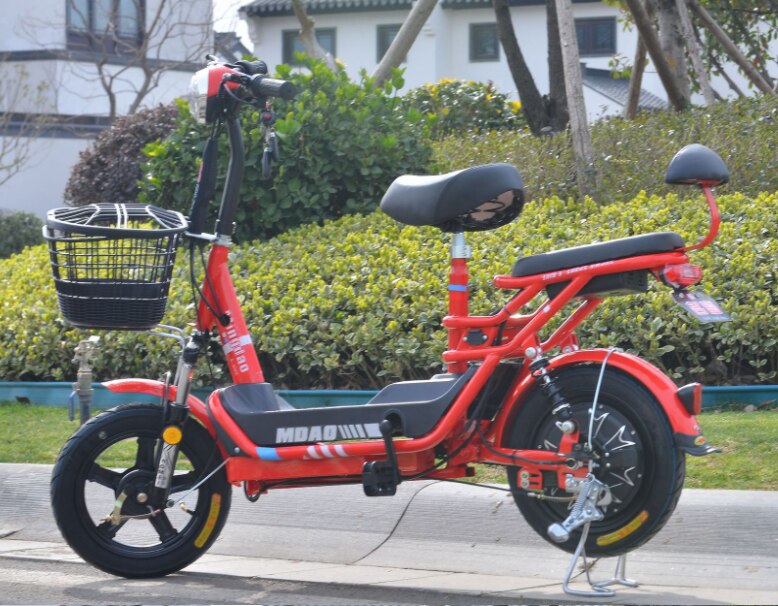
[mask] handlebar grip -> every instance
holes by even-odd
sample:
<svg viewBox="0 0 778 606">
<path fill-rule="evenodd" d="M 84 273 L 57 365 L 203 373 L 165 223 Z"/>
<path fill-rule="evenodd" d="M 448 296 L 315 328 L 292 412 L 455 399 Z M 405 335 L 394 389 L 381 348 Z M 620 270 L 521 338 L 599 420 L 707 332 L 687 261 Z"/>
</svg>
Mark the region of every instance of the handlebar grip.
<svg viewBox="0 0 778 606">
<path fill-rule="evenodd" d="M 268 73 L 268 68 L 266 63 L 260 60 L 254 61 L 249 61 L 241 60 L 235 62 L 236 67 L 242 70 L 246 75 L 264 75 Z"/>
<path fill-rule="evenodd" d="M 270 78 L 260 75 L 256 75 L 251 78 L 250 88 L 253 95 L 260 98 L 273 97 L 277 97 L 288 100 L 293 98 L 297 93 L 296 87 L 289 81 Z"/>
</svg>

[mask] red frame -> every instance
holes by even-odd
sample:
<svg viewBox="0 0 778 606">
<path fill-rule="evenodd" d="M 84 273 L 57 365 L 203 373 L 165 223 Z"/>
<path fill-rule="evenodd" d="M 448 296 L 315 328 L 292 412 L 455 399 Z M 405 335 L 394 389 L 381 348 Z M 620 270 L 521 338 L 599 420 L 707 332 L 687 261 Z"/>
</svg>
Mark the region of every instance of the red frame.
<svg viewBox="0 0 778 606">
<path fill-rule="evenodd" d="M 463 372 L 469 363 L 480 363 L 476 372 L 432 431 L 423 437 L 394 441 L 402 476 L 408 478 L 429 469 L 434 464 L 436 447 L 442 443 L 450 453 L 462 446 L 467 410 L 502 359 L 525 359 L 494 421 L 486 423 L 444 468 L 425 473 L 425 478 L 450 478 L 472 476 L 471 462 L 515 465 L 514 455 L 534 462 L 520 464 L 533 475 L 543 471 L 555 471 L 562 486 L 566 473 L 584 477 L 587 468 L 573 469 L 556 463 L 578 439 L 577 432 L 564 440 L 558 453 L 541 450 L 515 450 L 500 446 L 526 395 L 537 386 L 530 374 L 528 348 L 545 353 L 560 347 L 564 353 L 550 359 L 549 370 L 580 364 L 602 364 L 609 351 L 601 349 L 579 350 L 574 330 L 603 300 L 594 296 L 584 296 L 581 303 L 546 340 L 540 340 L 539 332 L 594 277 L 638 270 L 648 270 L 658 277 L 664 267 L 688 264 L 687 250 L 710 244 L 718 228 L 718 214 L 709 184 L 701 184 L 711 210 L 712 222 L 709 234 L 699 244 L 670 252 L 638 256 L 523 277 L 501 275 L 493 278 L 497 288 L 518 291 L 497 314 L 486 316 L 471 316 L 468 310 L 468 272 L 466 259 L 454 258 L 451 263 L 448 314 L 442 322 L 448 331 L 449 348 L 442 356 L 451 372 Z M 191 395 L 188 401 L 191 412 L 215 436 L 211 415 L 241 450 L 243 456 L 231 456 L 226 463 L 228 479 L 234 483 L 284 481 L 283 487 L 321 483 L 343 483 L 360 481 L 364 462 L 386 458 L 384 442 L 375 440 L 268 447 L 255 445 L 222 406 L 218 392 L 212 393 L 207 406 Z M 198 307 L 197 328 L 202 331 L 218 330 L 234 383 L 264 382 L 264 377 L 243 316 L 228 267 L 229 247 L 215 242 L 210 251 L 207 266 L 207 278 L 202 287 L 204 298 Z M 651 392 L 663 408 L 674 432 L 692 436 L 702 435 L 695 418 L 687 412 L 677 395 L 678 388 L 663 372 L 638 357 L 619 352 L 610 352 L 607 364 L 633 377 Z M 105 384 L 111 390 L 162 394 L 164 387 L 156 381 L 124 380 Z M 516 315 L 549 285 L 570 281 L 554 299 L 543 297 L 530 314 Z M 469 330 L 480 329 L 487 337 L 483 345 L 472 345 L 465 341 Z M 218 322 L 211 309 L 228 314 L 231 319 L 227 327 Z M 502 325 L 501 343 L 491 345 Z"/>
</svg>

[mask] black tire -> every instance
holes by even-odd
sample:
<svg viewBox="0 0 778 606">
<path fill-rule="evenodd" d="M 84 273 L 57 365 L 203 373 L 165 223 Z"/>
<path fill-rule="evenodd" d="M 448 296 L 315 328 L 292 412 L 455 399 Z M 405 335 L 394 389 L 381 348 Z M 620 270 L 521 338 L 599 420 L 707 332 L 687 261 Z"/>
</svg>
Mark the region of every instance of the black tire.
<svg viewBox="0 0 778 606">
<path fill-rule="evenodd" d="M 185 424 L 171 496 L 176 501 L 183 497 L 188 512 L 178 506 L 167 508 L 151 518 L 137 495 L 142 492 L 148 495 L 154 480 L 154 448 L 162 429 L 162 408 L 152 404 L 129 404 L 103 412 L 82 426 L 64 446 L 55 465 L 51 482 L 51 495 L 54 517 L 65 541 L 87 562 L 111 574 L 131 578 L 157 577 L 172 573 L 190 564 L 202 555 L 218 536 L 227 518 L 231 501 L 231 487 L 222 468 L 190 495 L 186 496 L 194 485 L 219 465 L 223 460 L 215 441 L 198 422 L 190 417 Z M 118 526 L 104 519 L 112 513 L 121 494 L 126 495 L 120 509 L 121 516 L 142 516 L 125 520 Z"/>
<path fill-rule="evenodd" d="M 605 508 L 603 520 L 592 523 L 585 547 L 588 555 L 607 557 L 619 555 L 635 549 L 649 540 L 663 527 L 674 510 L 680 495 L 685 476 L 685 457 L 675 444 L 669 423 L 660 405 L 648 391 L 632 378 L 614 369 L 606 369 L 598 399 L 593 448 L 602 465 L 595 472 L 596 477 L 611 488 L 615 502 Z M 540 391 L 536 390 L 523 402 L 508 436 L 507 447 L 556 450 L 562 433 L 555 424 L 550 404 Z M 552 544 L 568 552 L 574 552 L 580 539 L 581 528 L 572 533 L 569 540 L 561 544 L 551 541 L 546 532 L 550 524 L 563 521 L 569 514 L 570 502 L 536 499 L 518 488 L 518 473 L 521 467 L 508 467 L 508 477 L 518 508 L 533 529 Z M 601 367 L 577 367 L 563 370 L 556 375 L 556 380 L 570 404 L 584 438 L 589 434 L 589 413 Z M 571 497 L 563 488 L 543 488 L 547 497 Z"/>
</svg>

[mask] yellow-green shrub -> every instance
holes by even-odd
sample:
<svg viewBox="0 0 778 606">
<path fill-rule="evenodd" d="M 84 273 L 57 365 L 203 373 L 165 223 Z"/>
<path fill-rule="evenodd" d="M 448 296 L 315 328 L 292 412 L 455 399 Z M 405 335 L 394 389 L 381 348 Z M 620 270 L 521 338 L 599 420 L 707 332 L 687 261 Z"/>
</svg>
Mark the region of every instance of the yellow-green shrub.
<svg viewBox="0 0 778 606">
<path fill-rule="evenodd" d="M 405 227 L 378 213 L 365 216 L 350 216 L 318 226 L 304 226 L 266 242 L 239 246 L 231 254 L 235 282 L 269 382 L 291 388 L 374 388 L 393 379 L 425 377 L 438 370 L 446 339 L 439 323 L 446 310 L 447 245 L 444 235 L 434 229 Z M 673 305 L 667 288 L 654 283 L 647 294 L 609 298 L 578 332 L 584 346 L 617 345 L 641 354 L 680 381 L 701 380 L 707 383 L 776 382 L 778 367 L 778 265 L 778 193 L 749 197 L 739 194 L 721 195 L 722 224 L 719 238 L 709 248 L 692 253 L 692 261 L 704 267 L 703 289 L 721 301 L 734 319 L 729 324 L 701 325 Z M 500 307 L 512 293 L 494 290 L 490 281 L 495 274 L 508 273 L 518 257 L 565 247 L 653 231 L 676 230 L 691 244 L 707 232 L 707 217 L 701 197 L 680 202 L 678 196 L 656 197 L 642 193 L 628 203 L 602 207 L 589 200 L 577 202 L 553 198 L 529 204 L 521 217 L 508 227 L 468 237 L 475 253 L 471 263 L 472 312 L 486 314 Z M 73 377 L 72 347 L 85 333 L 65 327 L 58 317 L 45 248 L 40 245 L 0 263 L 0 272 L 7 277 L 0 288 L 0 377 L 5 380 L 59 380 Z M 100 377 L 157 376 L 175 363 L 175 342 L 136 333 L 105 333 L 95 370 Z M 192 318 L 191 291 L 186 281 L 186 254 L 179 255 L 166 322 L 182 326 Z M 215 362 L 213 378 L 202 364 L 200 382 L 225 381 L 223 367 Z"/>
<path fill-rule="evenodd" d="M 642 189 L 663 195 L 674 191 L 672 187 L 664 185 L 662 178 L 668 162 L 679 149 L 690 143 L 700 143 L 708 146 L 720 155 L 729 169 L 733 189 L 752 197 L 763 191 L 778 191 L 778 172 L 775 168 L 776 123 L 778 119 L 778 97 L 764 96 L 717 103 L 710 107 L 695 107 L 682 112 L 642 112 L 635 120 L 614 117 L 591 124 L 595 166 L 599 175 L 599 184 L 593 196 L 599 204 L 617 203 L 634 198 Z M 432 172 L 444 172 L 490 162 L 507 162 L 515 164 L 520 170 L 530 199 L 542 200 L 553 195 L 578 197 L 574 160 L 568 132 L 535 138 L 527 131 L 503 131 L 459 133 L 435 144 Z"/>
</svg>

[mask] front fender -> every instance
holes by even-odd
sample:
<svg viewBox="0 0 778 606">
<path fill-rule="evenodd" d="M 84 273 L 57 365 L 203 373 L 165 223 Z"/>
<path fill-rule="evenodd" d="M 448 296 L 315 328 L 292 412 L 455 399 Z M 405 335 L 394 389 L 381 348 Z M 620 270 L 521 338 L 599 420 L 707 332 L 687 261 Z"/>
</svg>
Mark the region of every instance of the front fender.
<svg viewBox="0 0 778 606">
<path fill-rule="evenodd" d="M 164 394 L 165 386 L 163 382 L 148 379 L 131 378 L 108 381 L 101 383 L 110 391 L 116 393 L 136 393 L 148 395 L 153 395 L 162 398 Z M 195 417 L 208 431 L 215 439 L 216 433 L 212 422 L 209 417 L 205 403 L 194 395 L 190 394 L 187 400 L 190 411 Z M 176 392 L 176 387 L 171 384 L 168 388 L 168 395 L 171 399 L 175 398 Z"/>
<path fill-rule="evenodd" d="M 677 396 L 678 388 L 672 380 L 658 368 L 641 358 L 631 354 L 607 349 L 587 349 L 564 354 L 552 359 L 547 369 L 558 371 L 567 367 L 585 364 L 601 365 L 610 351 L 611 354 L 607 361 L 607 366 L 617 369 L 633 378 L 655 397 L 661 406 L 671 426 L 678 447 L 690 454 L 700 456 L 716 450 L 708 445 L 696 418 L 687 411 Z M 517 385 L 506 408 L 506 422 L 502 423 L 497 438 L 497 443 L 502 445 L 504 429 L 512 425 L 512 421 L 519 408 L 516 404 L 521 402 L 529 392 L 536 388 L 536 380 L 527 374 Z"/>
</svg>

